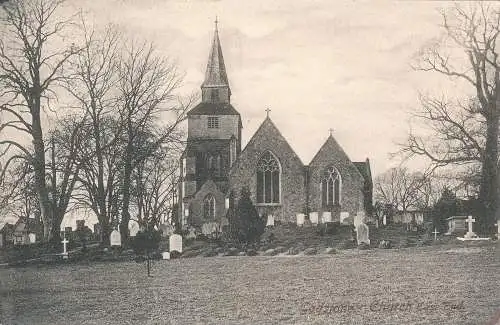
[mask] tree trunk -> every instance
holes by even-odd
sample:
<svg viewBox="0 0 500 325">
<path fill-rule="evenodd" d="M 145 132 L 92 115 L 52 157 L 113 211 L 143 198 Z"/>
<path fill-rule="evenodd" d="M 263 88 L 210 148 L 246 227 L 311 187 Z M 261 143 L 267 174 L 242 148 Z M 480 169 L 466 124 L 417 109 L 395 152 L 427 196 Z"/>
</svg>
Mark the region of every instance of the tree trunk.
<svg viewBox="0 0 500 325">
<path fill-rule="evenodd" d="M 130 143 L 129 143 L 125 157 L 126 161 L 125 162 L 123 180 L 122 187 L 123 185 L 122 208 L 121 215 L 120 230 L 122 243 L 125 243 L 128 238 L 129 232 L 129 227 L 130 215 L 129 211 L 130 201 L 130 192 L 131 182 L 132 166 L 131 159 L 132 151 L 132 147 Z"/>
<path fill-rule="evenodd" d="M 490 117 L 487 120 L 487 134 L 482 167 L 480 192 L 479 197 L 482 209 L 478 219 L 478 232 L 484 235 L 491 235 L 495 221 L 498 202 L 498 190 L 497 186 L 498 168 L 497 164 L 498 156 L 498 147 L 499 123 L 498 114 L 492 113 Z"/>
</svg>

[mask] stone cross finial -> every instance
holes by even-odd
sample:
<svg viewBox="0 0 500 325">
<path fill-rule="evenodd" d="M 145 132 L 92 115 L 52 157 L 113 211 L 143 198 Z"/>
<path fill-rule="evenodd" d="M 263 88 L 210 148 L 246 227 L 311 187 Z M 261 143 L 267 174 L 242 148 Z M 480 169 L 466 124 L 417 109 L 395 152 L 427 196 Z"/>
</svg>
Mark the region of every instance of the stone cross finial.
<svg viewBox="0 0 500 325">
<path fill-rule="evenodd" d="M 334 131 L 331 127 L 329 130 L 330 137 L 331 136 L 333 135 L 333 131 Z"/>
<path fill-rule="evenodd" d="M 439 234 L 439 233 L 435 227 L 433 234 L 434 234 L 434 241 L 438 240 L 437 239 L 437 234 Z"/>
<path fill-rule="evenodd" d="M 268 118 L 269 116 L 269 114 L 271 110 L 272 109 L 266 108 L 266 111 L 265 109 L 267 116 Z"/>
<path fill-rule="evenodd" d="M 217 31 L 218 30 L 218 26 L 219 20 L 218 22 L 218 18 L 216 15 L 216 18 L 214 22 L 215 24 L 215 30 Z"/>
</svg>

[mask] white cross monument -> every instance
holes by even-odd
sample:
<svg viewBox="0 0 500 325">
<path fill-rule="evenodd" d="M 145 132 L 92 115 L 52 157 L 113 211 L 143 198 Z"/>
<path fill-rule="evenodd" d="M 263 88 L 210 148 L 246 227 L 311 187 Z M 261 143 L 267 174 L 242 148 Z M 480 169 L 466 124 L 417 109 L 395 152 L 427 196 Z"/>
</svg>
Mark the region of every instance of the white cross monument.
<svg viewBox="0 0 500 325">
<path fill-rule="evenodd" d="M 465 222 L 468 223 L 468 232 L 463 236 L 466 238 L 473 238 L 477 236 L 472 230 L 472 224 L 476 221 L 472 216 L 468 216 Z"/>
<path fill-rule="evenodd" d="M 434 241 L 438 240 L 437 239 L 437 234 L 439 234 L 439 231 L 438 233 L 436 228 L 435 228 L 433 233 L 434 235 Z"/>
<path fill-rule="evenodd" d="M 65 231 L 63 234 L 63 241 L 61 242 L 63 245 L 63 254 L 62 252 L 63 259 L 68 259 L 67 244 L 70 242 L 66 239 L 65 235 Z"/>
</svg>

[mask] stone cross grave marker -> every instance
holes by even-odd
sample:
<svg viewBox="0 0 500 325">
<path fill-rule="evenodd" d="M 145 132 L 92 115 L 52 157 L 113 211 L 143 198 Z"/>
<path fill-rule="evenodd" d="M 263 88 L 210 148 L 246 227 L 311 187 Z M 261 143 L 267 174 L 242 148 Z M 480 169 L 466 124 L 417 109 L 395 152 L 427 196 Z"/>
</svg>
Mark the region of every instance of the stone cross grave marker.
<svg viewBox="0 0 500 325">
<path fill-rule="evenodd" d="M 180 253 L 182 253 L 182 248 L 183 250 L 182 243 L 182 236 L 181 236 L 177 234 L 174 234 L 170 236 L 169 241 L 169 251 L 171 252 L 176 251 Z"/>
<path fill-rule="evenodd" d="M 325 223 L 332 222 L 332 215 L 330 211 L 324 211 L 322 215 L 322 223 Z"/>
<path fill-rule="evenodd" d="M 65 234 L 64 232 L 63 239 L 61 242 L 63 245 L 63 254 L 62 252 L 63 259 L 68 259 L 67 245 L 69 242 L 66 238 Z"/>
<path fill-rule="evenodd" d="M 468 216 L 465 222 L 468 223 L 468 231 L 465 235 L 464 237 L 469 238 L 471 238 L 475 236 L 475 235 L 472 228 L 472 224 L 476 221 L 472 216 Z"/>
<path fill-rule="evenodd" d="M 363 244 L 365 244 L 370 245 L 369 232 L 369 227 L 365 224 L 362 222 L 358 224 L 357 228 L 356 226 L 357 237 L 357 241 L 358 245 Z"/>
<path fill-rule="evenodd" d="M 434 241 L 438 240 L 437 239 L 437 234 L 439 234 L 439 231 L 438 233 L 436 228 L 435 228 L 433 233 L 434 235 Z"/>
<path fill-rule="evenodd" d="M 296 215 L 297 221 L 297 225 L 299 226 L 303 226 L 305 219 L 305 215 L 303 213 L 299 213 Z"/>
<path fill-rule="evenodd" d="M 274 215 L 268 215 L 267 220 L 266 226 L 274 226 Z"/>
<path fill-rule="evenodd" d="M 121 246 L 121 235 L 119 231 L 115 229 L 115 230 L 112 231 L 110 235 L 110 245 L 113 246 Z"/>
<path fill-rule="evenodd" d="M 318 219 L 318 212 L 310 212 L 309 217 L 311 223 L 314 224 L 318 224 L 319 220 Z"/>
</svg>

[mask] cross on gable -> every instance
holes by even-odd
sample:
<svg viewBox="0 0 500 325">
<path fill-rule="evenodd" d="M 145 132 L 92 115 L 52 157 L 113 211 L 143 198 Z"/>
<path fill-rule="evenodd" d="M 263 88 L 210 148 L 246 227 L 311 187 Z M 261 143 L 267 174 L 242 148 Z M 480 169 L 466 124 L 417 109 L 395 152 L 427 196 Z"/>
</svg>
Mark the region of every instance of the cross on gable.
<svg viewBox="0 0 500 325">
<path fill-rule="evenodd" d="M 269 112 L 270 114 L 271 110 L 270 108 L 266 108 L 266 111 L 265 109 L 267 117 L 269 117 Z"/>
<path fill-rule="evenodd" d="M 329 132 L 330 136 L 332 136 L 334 130 L 331 128 L 330 127 Z"/>
</svg>

